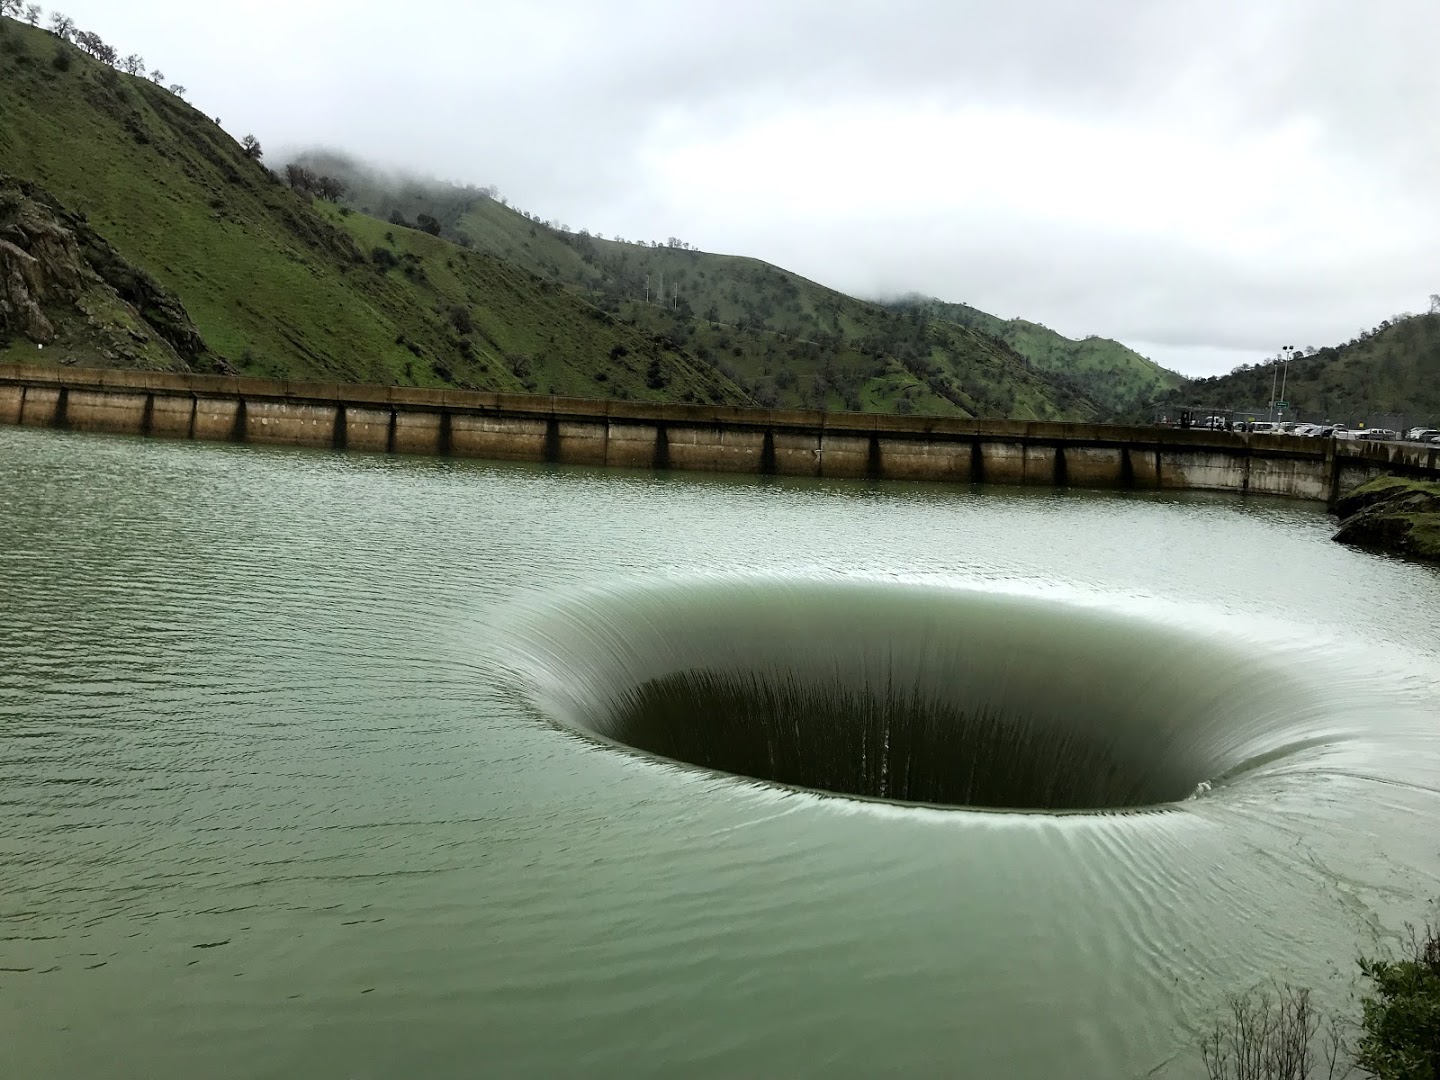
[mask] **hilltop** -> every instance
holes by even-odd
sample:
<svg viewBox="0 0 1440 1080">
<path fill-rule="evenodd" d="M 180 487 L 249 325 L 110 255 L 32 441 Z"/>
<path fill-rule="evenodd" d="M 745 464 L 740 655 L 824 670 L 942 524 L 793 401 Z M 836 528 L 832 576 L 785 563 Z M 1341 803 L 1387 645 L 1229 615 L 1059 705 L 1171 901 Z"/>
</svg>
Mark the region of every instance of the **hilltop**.
<svg viewBox="0 0 1440 1080">
<path fill-rule="evenodd" d="M 1288 418 L 1353 424 L 1372 423 L 1387 417 L 1404 417 L 1393 422 L 1416 425 L 1440 423 L 1440 311 L 1427 315 L 1399 315 L 1339 346 L 1307 350 L 1290 364 L 1284 385 L 1284 398 L 1289 402 Z M 1268 409 L 1276 368 L 1274 363 L 1239 367 L 1227 375 L 1192 381 L 1162 396 L 1155 407 L 1170 411 L 1181 405 L 1258 410 Z"/>
<path fill-rule="evenodd" d="M 1106 412 L 1077 384 L 1053 378 L 1041 365 L 986 330 L 918 311 L 899 311 L 851 297 L 758 259 L 700 251 L 672 237 L 661 243 L 606 238 L 514 209 L 491 188 L 464 187 L 380 172 L 336 152 L 300 154 L 295 164 L 342 181 L 345 207 L 379 219 L 417 224 L 423 215 L 442 237 L 511 262 L 585 297 L 626 322 L 661 336 L 716 367 L 762 404 L 847 409 L 1051 419 L 1092 419 Z"/>
<path fill-rule="evenodd" d="M 1125 415 L 1186 382 L 1185 377 L 1160 365 L 1119 342 L 1092 335 L 1076 341 L 1040 324 L 1022 319 L 1003 319 L 968 305 L 912 294 L 887 305 L 898 311 L 923 311 L 931 316 L 967 326 L 1005 342 L 1053 380 L 1069 386 L 1077 393 L 1090 398 L 1112 415 Z"/>
<path fill-rule="evenodd" d="M 39 352 L 26 326 L 11 318 L 0 332 L 0 358 L 49 359 L 254 374 L 602 396 L 742 403 L 749 397 L 724 375 L 642 328 L 625 324 L 583 299 L 502 259 L 408 229 L 392 229 L 357 214 L 320 213 L 318 200 L 289 190 L 262 162 L 258 144 L 249 150 L 169 89 L 98 61 L 52 33 L 0 17 L 0 160 L 17 181 L 28 183 L 25 213 L 42 215 L 78 239 L 77 226 L 114 255 L 116 265 L 153 283 L 177 322 L 194 328 L 187 354 L 156 344 L 156 335 L 115 307 L 114 324 L 103 325 L 108 295 L 79 300 L 93 315 L 82 319 L 72 297 L 63 302 L 61 347 Z M 124 328 L 126 317 L 134 331 L 151 339 L 147 350 Z M 116 333 L 135 347 L 114 348 Z"/>
</svg>

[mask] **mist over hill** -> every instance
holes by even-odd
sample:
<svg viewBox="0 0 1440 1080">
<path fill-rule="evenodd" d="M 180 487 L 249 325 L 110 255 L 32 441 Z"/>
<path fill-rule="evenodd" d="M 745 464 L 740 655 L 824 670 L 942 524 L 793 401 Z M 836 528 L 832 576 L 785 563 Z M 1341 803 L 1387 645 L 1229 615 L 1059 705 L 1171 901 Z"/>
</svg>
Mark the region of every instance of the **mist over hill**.
<svg viewBox="0 0 1440 1080">
<path fill-rule="evenodd" d="M 390 221 L 430 229 L 460 245 L 493 254 L 581 294 L 624 321 L 657 334 L 717 368 L 760 404 L 840 409 L 1090 420 L 1114 412 L 1077 381 L 1063 379 L 992 333 L 922 309 L 905 310 L 860 300 L 757 259 L 703 252 L 677 237 L 644 241 L 597 234 L 514 207 L 492 187 L 461 186 L 375 168 L 332 150 L 296 154 L 293 162 L 316 174 L 336 177 L 346 188 L 342 201 L 348 208 Z"/>
</svg>

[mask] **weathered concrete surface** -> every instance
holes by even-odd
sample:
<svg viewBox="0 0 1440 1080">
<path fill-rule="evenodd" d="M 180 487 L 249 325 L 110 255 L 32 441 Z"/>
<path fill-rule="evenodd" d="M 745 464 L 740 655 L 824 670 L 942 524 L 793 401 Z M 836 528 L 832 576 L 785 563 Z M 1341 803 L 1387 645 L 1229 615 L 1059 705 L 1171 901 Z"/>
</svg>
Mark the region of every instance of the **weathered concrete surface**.
<svg viewBox="0 0 1440 1080">
<path fill-rule="evenodd" d="M 187 375 L 130 370 L 0 365 L 0 423 L 170 437 L 522 461 L 808 476 L 1109 488 L 1214 490 L 1331 500 L 1379 475 L 1440 478 L 1440 448 L 1394 443 L 1339 442 L 1200 430 L 755 409 L 719 406 L 598 401 L 474 391 Z"/>
</svg>

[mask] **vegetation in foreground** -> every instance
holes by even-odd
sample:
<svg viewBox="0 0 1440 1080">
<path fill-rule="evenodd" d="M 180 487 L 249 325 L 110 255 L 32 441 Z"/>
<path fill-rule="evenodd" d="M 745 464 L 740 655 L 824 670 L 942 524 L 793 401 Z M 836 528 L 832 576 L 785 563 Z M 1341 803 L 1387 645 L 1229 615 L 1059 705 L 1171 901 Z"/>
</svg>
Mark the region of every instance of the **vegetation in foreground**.
<svg viewBox="0 0 1440 1080">
<path fill-rule="evenodd" d="M 1382 1080 L 1440 1080 L 1440 924 L 1429 923 L 1421 929 L 1409 926 L 1405 951 L 1399 959 L 1359 959 L 1360 970 L 1372 987 L 1363 998 L 1357 1036 L 1348 1038 L 1346 1024 L 1338 1017 L 1323 1019 L 1312 1006 L 1308 990 L 1282 987 L 1275 997 L 1263 992 L 1231 999 L 1229 1010 L 1201 1040 L 1200 1052 L 1209 1080 L 1305 1080 L 1323 1075 L 1331 1080 L 1359 1073 Z"/>
</svg>

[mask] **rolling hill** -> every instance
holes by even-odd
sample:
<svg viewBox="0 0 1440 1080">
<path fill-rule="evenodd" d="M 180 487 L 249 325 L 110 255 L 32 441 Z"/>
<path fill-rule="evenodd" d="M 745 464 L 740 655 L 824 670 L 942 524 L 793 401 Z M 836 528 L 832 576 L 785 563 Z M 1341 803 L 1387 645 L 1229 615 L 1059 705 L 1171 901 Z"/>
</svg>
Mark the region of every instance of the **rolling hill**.
<svg viewBox="0 0 1440 1080">
<path fill-rule="evenodd" d="M 1440 425 L 1440 313 L 1396 317 L 1344 344 L 1316 350 L 1290 363 L 1283 394 L 1290 406 L 1286 418 L 1308 421 L 1346 423 L 1426 425 Z M 1260 418 L 1267 416 L 1275 372 L 1274 364 L 1241 367 L 1224 376 L 1194 380 L 1160 398 L 1156 406 L 1163 410 L 1185 405 L 1255 411 Z"/>
<path fill-rule="evenodd" d="M 1111 415 L 1127 414 L 1186 382 L 1184 376 L 1163 367 L 1117 341 L 1092 335 L 1079 340 L 1068 338 L 1040 324 L 1022 319 L 1005 320 L 965 304 L 945 302 L 932 297 L 909 295 L 888 305 L 899 311 L 921 310 L 936 318 L 948 320 L 998 338 L 1027 358 L 1039 371 L 1095 401 Z"/>
<path fill-rule="evenodd" d="M 720 372 L 644 329 L 618 320 L 573 293 L 486 252 L 467 250 L 412 229 L 392 229 L 359 214 L 321 213 L 311 198 L 294 193 L 214 122 L 159 85 L 118 71 L 43 30 L 0 17 L 0 158 L 12 189 L 30 183 L 26 206 L 12 193 L 10 215 L 40 213 L 72 237 L 77 224 L 105 245 L 129 271 L 150 280 L 198 335 L 188 357 L 160 349 L 119 351 L 98 337 L 83 341 L 96 319 L 74 310 L 56 314 L 70 338 L 41 354 L 18 319 L 0 320 L 0 358 L 163 366 L 253 374 L 603 396 L 743 403 L 749 396 Z M 17 262 L 30 266 L 44 237 L 11 221 L 7 233 Z M 34 291 L 59 293 L 54 281 L 38 280 Z M 65 305 L 84 304 L 98 318 L 96 302 L 70 297 Z"/>
<path fill-rule="evenodd" d="M 297 156 L 296 164 L 344 183 L 346 207 L 380 219 L 414 222 L 423 214 L 435 219 L 441 235 L 471 249 L 486 252 L 564 286 L 625 321 L 687 349 L 741 385 L 759 404 L 1048 419 L 1092 419 L 1106 411 L 1075 384 L 1052 378 L 1041 366 L 987 331 L 921 311 L 899 311 L 851 297 L 755 258 L 703 252 L 673 240 L 660 244 L 608 239 L 540 220 L 481 189 L 386 175 L 337 152 L 313 152 Z"/>
</svg>

